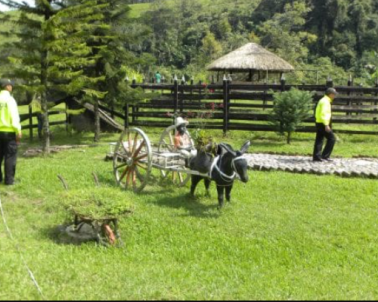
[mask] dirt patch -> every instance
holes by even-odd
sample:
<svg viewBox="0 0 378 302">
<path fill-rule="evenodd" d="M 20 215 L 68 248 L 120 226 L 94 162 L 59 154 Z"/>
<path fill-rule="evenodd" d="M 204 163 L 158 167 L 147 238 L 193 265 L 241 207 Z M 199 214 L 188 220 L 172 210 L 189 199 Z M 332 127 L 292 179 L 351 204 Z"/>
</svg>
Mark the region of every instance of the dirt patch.
<svg viewBox="0 0 378 302">
<path fill-rule="evenodd" d="M 53 153 L 57 153 L 61 151 L 73 149 L 86 148 L 91 146 L 89 145 L 63 145 L 61 146 L 54 146 L 50 147 L 50 152 Z M 28 148 L 23 154 L 22 156 L 25 157 L 34 157 L 39 156 L 43 154 L 43 152 L 42 148 Z"/>
</svg>

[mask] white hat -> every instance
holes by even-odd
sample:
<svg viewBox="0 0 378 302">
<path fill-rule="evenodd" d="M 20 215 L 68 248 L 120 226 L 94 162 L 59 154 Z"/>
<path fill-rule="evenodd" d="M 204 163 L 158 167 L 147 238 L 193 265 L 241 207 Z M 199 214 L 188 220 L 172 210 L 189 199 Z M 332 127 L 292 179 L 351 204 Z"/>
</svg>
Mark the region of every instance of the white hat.
<svg viewBox="0 0 378 302">
<path fill-rule="evenodd" d="M 188 124 L 190 123 L 186 120 L 185 120 L 181 117 L 177 117 L 176 122 L 176 126 L 178 126 L 182 124 Z"/>
</svg>

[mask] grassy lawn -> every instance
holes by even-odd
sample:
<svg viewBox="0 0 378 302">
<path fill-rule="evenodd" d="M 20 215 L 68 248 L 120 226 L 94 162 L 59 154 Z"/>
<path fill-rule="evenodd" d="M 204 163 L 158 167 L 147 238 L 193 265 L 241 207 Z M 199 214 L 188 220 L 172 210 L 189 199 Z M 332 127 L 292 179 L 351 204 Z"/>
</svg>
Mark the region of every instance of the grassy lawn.
<svg viewBox="0 0 378 302">
<path fill-rule="evenodd" d="M 138 18 L 142 15 L 141 14 L 146 12 L 149 10 L 150 10 L 151 3 L 140 3 L 138 4 L 129 5 L 131 9 L 129 14 L 131 18 Z"/>
<path fill-rule="evenodd" d="M 180 299 L 193 300 L 258 299 L 263 300 L 278 299 L 378 299 L 378 263 L 378 184 L 376 180 L 291 174 L 280 172 L 250 172 L 249 184 L 236 183 L 232 195 L 233 201 L 218 212 L 215 186 L 211 188 L 212 198 L 206 197 L 203 185 L 198 186 L 197 198 L 193 200 L 187 196 L 189 189 L 157 184 L 158 176 L 140 195 L 125 191 L 124 198 L 134 204 L 134 214 L 120 219 L 120 229 L 125 246 L 120 248 L 104 248 L 91 242 L 82 245 L 62 244 L 57 239 L 56 227 L 68 220 L 63 205 L 64 190 L 56 175 L 64 175 L 71 190 L 95 187 L 91 174 L 96 171 L 102 185 L 119 190 L 114 183 L 111 162 L 103 161 L 108 149 L 108 144 L 119 137 L 115 134 L 102 134 L 102 144 L 64 151 L 45 157 L 26 158 L 20 155 L 17 168 L 17 178 L 22 182 L 11 188 L 0 185 L 0 194 L 8 224 L 16 241 L 8 239 L 2 222 L 0 228 L 0 299 L 41 299 L 21 261 L 15 245 L 17 243 L 41 288 L 45 299 L 62 300 L 117 300 L 167 300 Z M 245 138 L 254 139 L 250 151 L 275 151 L 307 154 L 312 151 L 313 135 L 297 135 L 292 145 L 287 146 L 273 134 L 254 134 L 232 132 L 225 140 L 238 147 Z M 341 156 L 377 153 L 377 138 L 360 137 L 343 137 L 343 143 L 338 144 L 335 153 Z M 53 144 L 91 144 L 93 135 L 86 133 L 66 136 L 62 128 L 55 127 Z M 146 129 L 152 141 L 156 141 L 162 129 Z M 25 136 L 20 153 L 30 146 Z"/>
</svg>

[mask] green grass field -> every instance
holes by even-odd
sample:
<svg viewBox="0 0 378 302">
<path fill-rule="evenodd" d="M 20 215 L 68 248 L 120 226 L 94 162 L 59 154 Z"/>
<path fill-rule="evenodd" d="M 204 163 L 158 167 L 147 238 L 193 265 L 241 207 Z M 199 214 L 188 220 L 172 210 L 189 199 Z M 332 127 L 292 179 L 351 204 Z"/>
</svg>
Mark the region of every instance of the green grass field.
<svg viewBox="0 0 378 302">
<path fill-rule="evenodd" d="M 136 19 L 134 18 L 139 18 L 141 15 L 143 13 L 149 10 L 149 9 L 151 5 L 150 3 L 139 3 L 141 4 L 136 4 L 130 5 L 131 10 L 130 11 L 130 17 Z"/>
<path fill-rule="evenodd" d="M 227 300 L 284 300 L 339 300 L 350 299 L 373 300 L 378 298 L 377 282 L 378 234 L 377 213 L 378 184 L 376 180 L 268 172 L 251 171 L 249 184 L 236 183 L 232 195 L 232 202 L 218 212 L 215 186 L 211 188 L 212 198 L 206 197 L 203 185 L 199 186 L 195 201 L 187 196 L 189 188 L 178 188 L 171 185 L 158 185 L 158 170 L 150 185 L 140 194 L 124 192 L 125 202 L 133 202 L 134 213 L 120 220 L 121 235 L 126 246 L 119 248 L 106 248 L 91 242 L 81 245 L 61 244 L 56 227 L 66 221 L 68 216 L 63 206 L 65 192 L 56 174 L 64 175 L 70 190 L 95 188 L 91 172 L 96 172 L 102 185 L 118 191 L 112 173 L 112 163 L 104 161 L 109 142 L 117 140 L 119 134 L 103 134 L 101 144 L 64 151 L 44 157 L 26 158 L 21 155 L 30 146 L 26 136 L 21 146 L 17 169 L 18 184 L 13 187 L 0 186 L 0 195 L 8 224 L 16 241 L 7 236 L 2 222 L 0 228 L 0 299 L 41 299 L 21 261 L 15 245 L 18 245 L 42 290 L 44 299 L 61 300 Z M 292 146 L 288 146 L 273 134 L 233 132 L 226 138 L 217 140 L 226 140 L 236 146 L 247 138 L 253 138 L 250 152 L 267 151 L 301 153 L 311 153 L 313 138 L 309 133 L 295 136 Z M 348 156 L 377 153 L 377 138 L 359 137 L 343 137 L 343 142 L 336 146 L 335 155 Z M 54 127 L 52 144 L 92 144 L 93 134 L 84 133 L 67 136 L 62 127 Z M 152 141 L 156 141 L 162 129 L 145 129 Z"/>
<path fill-rule="evenodd" d="M 134 4 L 130 5 L 131 10 L 130 11 L 130 17 L 133 18 L 138 18 L 144 13 L 152 9 L 151 8 L 152 3 L 140 3 L 138 4 Z M 208 5 L 214 5 L 214 1 L 215 3 L 217 1 L 204 0 L 200 0 L 201 4 L 206 7 Z M 174 0 L 169 0 L 165 2 L 165 5 L 171 6 L 176 3 L 175 2 Z M 244 0 L 240 2 L 246 2 L 246 0 Z"/>
</svg>

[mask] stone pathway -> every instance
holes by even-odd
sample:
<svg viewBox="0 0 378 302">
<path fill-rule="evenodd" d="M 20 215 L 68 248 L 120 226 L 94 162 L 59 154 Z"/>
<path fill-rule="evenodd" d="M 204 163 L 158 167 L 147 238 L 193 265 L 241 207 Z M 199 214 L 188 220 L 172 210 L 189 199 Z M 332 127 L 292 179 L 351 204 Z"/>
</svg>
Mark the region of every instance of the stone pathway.
<svg viewBox="0 0 378 302">
<path fill-rule="evenodd" d="M 295 173 L 307 173 L 320 175 L 333 174 L 344 177 L 365 177 L 378 179 L 378 159 L 366 158 L 337 158 L 333 159 L 333 162 L 313 162 L 311 157 L 301 156 L 280 155 L 262 154 L 257 153 L 255 154 L 246 154 L 245 156 L 251 169 L 265 171 L 273 170 L 284 171 Z"/>
</svg>

